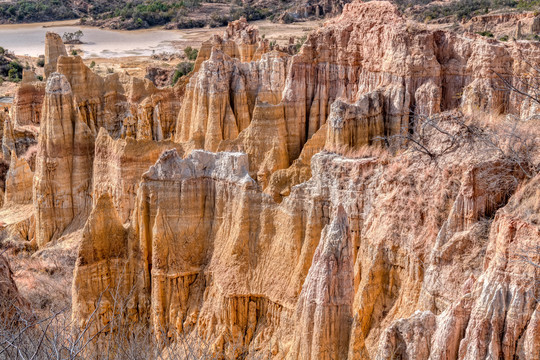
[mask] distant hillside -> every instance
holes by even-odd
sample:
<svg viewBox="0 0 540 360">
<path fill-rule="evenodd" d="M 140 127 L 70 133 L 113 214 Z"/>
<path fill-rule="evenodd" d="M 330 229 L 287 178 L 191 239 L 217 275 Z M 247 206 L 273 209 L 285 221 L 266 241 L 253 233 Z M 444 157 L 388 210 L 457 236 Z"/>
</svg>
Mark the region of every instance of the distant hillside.
<svg viewBox="0 0 540 360">
<path fill-rule="evenodd" d="M 405 15 L 418 21 L 426 22 L 443 19 L 447 22 L 464 20 L 469 19 L 475 16 L 482 15 L 495 11 L 501 12 L 516 12 L 536 10 L 540 9 L 540 0 L 457 0 L 443 1 L 421 0 L 392 0 Z"/>
<path fill-rule="evenodd" d="M 127 1 L 117 0 L 14 0 L 16 1 L 0 2 L 0 23 L 20 23 L 53 21 L 80 18 L 82 23 L 109 28 L 122 29 L 135 29 L 161 25 L 167 25 L 172 28 L 181 28 L 200 27 L 209 25 L 213 27 L 225 25 L 229 21 L 244 17 L 249 20 L 268 19 L 285 22 L 291 22 L 305 18 L 319 18 L 340 14 L 344 4 L 351 0 L 299 0 L 293 1 L 271 0 L 267 1 L 255 0 L 226 0 L 211 2 L 205 2 L 198 0 L 175 1 L 171 0 L 131 0 Z"/>
<path fill-rule="evenodd" d="M 322 18 L 339 14 L 348 0 L 296 0 L 292 1 L 274 0 L 231 0 L 211 1 L 189 0 L 179 1 L 171 0 L 15 0 L 13 1 L 0 1 L 0 23 L 20 23 L 53 21 L 80 18 L 84 24 L 114 29 L 136 29 L 162 25 L 172 28 L 185 28 L 209 26 L 214 27 L 226 25 L 230 21 L 245 17 L 249 20 L 269 19 L 275 21 L 288 23 L 308 18 Z M 418 21 L 441 21 L 448 22 L 459 21 L 494 11 L 520 11 L 540 9 L 540 0 L 463 0 L 443 1 L 421 0 L 392 0 L 403 14 Z"/>
</svg>

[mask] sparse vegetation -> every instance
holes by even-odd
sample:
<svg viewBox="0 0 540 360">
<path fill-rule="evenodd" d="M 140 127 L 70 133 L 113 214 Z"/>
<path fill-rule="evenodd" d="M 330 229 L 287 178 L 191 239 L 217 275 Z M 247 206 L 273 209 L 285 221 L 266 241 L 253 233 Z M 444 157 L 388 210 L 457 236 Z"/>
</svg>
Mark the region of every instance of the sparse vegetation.
<svg viewBox="0 0 540 360">
<path fill-rule="evenodd" d="M 492 32 L 488 30 L 484 31 L 478 32 L 476 33 L 478 34 L 485 37 L 493 38 L 494 36 Z"/>
<path fill-rule="evenodd" d="M 17 61 L 11 61 L 9 65 L 8 73 L 8 77 L 9 81 L 17 82 L 21 80 L 22 78 L 22 74 L 23 68 L 21 64 Z"/>
<path fill-rule="evenodd" d="M 193 48 L 190 46 L 189 46 L 184 49 L 184 52 L 188 60 L 193 61 L 195 61 L 198 55 L 198 50 Z"/>
<path fill-rule="evenodd" d="M 245 17 L 250 21 L 274 17 L 292 5 L 284 1 L 267 4 L 259 4 L 255 6 L 250 3 L 234 0 L 210 1 L 206 3 L 218 3 L 225 4 L 225 11 L 217 11 L 205 14 L 202 0 L 185 0 L 181 1 L 167 0 L 130 0 L 126 1 L 116 0 L 105 1 L 105 0 L 84 1 L 64 0 L 16 0 L 12 2 L 0 3 L 0 23 L 14 23 L 48 21 L 72 19 L 80 18 L 81 24 L 90 25 L 104 25 L 117 29 L 136 29 L 168 24 L 177 28 L 201 27 L 208 25 L 213 27 L 225 25 L 230 21 Z M 193 12 L 199 11 L 203 9 L 199 17 L 194 17 Z M 289 21 L 295 21 L 291 16 Z"/>
<path fill-rule="evenodd" d="M 83 31 L 79 30 L 75 32 L 65 32 L 62 37 L 63 42 L 66 44 L 81 44 L 81 38 L 84 36 Z"/>
<path fill-rule="evenodd" d="M 73 56 L 76 56 L 78 53 L 74 48 L 71 52 L 72 57 Z"/>
<path fill-rule="evenodd" d="M 78 17 L 77 12 L 77 7 L 73 5 L 70 0 L 36 0 L 32 1 L 28 0 L 21 0 L 17 1 L 0 3 L 0 20 L 5 23 L 34 22 L 73 19 Z"/>
<path fill-rule="evenodd" d="M 212 0 L 205 2 L 227 4 L 228 10 L 208 12 L 204 16 L 194 17 L 193 13 L 205 8 L 202 0 L 130 0 L 126 1 L 116 0 L 84 0 L 80 1 L 68 0 L 15 0 L 13 1 L 0 3 L 0 23 L 16 23 L 60 20 L 80 18 L 83 25 L 104 25 L 117 29 L 135 29 L 168 24 L 177 28 L 201 27 L 208 25 L 212 27 L 221 26 L 230 21 L 244 17 L 251 21 L 262 19 L 278 20 L 287 23 L 296 22 L 295 17 L 287 10 L 295 3 L 285 1 L 253 2 L 233 0 Z M 445 17 L 453 17 L 458 21 L 495 10 L 506 8 L 521 11 L 540 10 L 540 0 L 459 0 L 447 2 L 436 2 L 432 0 L 393 0 L 401 11 L 420 21 L 426 22 Z"/>
<path fill-rule="evenodd" d="M 92 61 L 89 66 L 92 70 L 94 68 L 96 64 L 95 61 Z"/>
<path fill-rule="evenodd" d="M 461 0 L 446 2 L 436 2 L 432 0 L 422 0 L 418 1 L 412 0 L 394 0 L 401 11 L 409 14 L 418 21 L 422 21 L 427 22 L 436 19 L 447 17 L 453 17 L 459 21 L 470 18 L 474 16 L 485 14 L 491 11 L 507 8 L 507 9 L 530 10 L 539 9 L 540 0 Z"/>
<path fill-rule="evenodd" d="M 182 62 L 178 64 L 172 79 L 172 83 L 173 85 L 183 76 L 188 75 L 192 70 L 193 72 L 194 64 L 193 62 Z"/>
<path fill-rule="evenodd" d="M 296 52 L 300 52 L 299 51 L 302 46 L 306 41 L 307 39 L 307 35 L 303 35 L 303 36 L 297 39 L 295 44 Z"/>
<path fill-rule="evenodd" d="M 0 78 L 3 81 L 19 82 L 22 78 L 23 66 L 19 61 L 15 55 L 11 53 L 6 49 L 0 47 Z M 26 68 L 28 69 L 31 67 L 27 64 Z"/>
<path fill-rule="evenodd" d="M 102 292 L 94 305 L 95 309 L 85 322 L 82 328 L 71 316 L 71 304 L 69 299 L 61 299 L 55 303 L 51 303 L 51 299 L 38 297 L 30 299 L 32 309 L 41 308 L 37 313 L 21 308 L 11 299 L 0 293 L 0 308 L 12 316 L 0 316 L 0 349 L 3 359 L 62 359 L 67 360 L 100 359 L 119 360 L 130 359 L 191 360 L 216 358 L 212 351 L 211 343 L 197 333 L 191 334 L 179 333 L 173 329 L 156 329 L 143 321 L 133 323 L 126 319 L 129 305 L 134 287 L 126 295 L 117 287 Z M 47 277 L 54 277 L 56 272 L 62 270 L 49 267 L 42 270 Z M 242 344 L 234 345 L 230 348 L 237 353 L 246 353 L 247 349 Z M 107 321 L 103 320 L 102 313 L 107 313 Z M 63 289 L 54 289 L 61 293 Z"/>
</svg>

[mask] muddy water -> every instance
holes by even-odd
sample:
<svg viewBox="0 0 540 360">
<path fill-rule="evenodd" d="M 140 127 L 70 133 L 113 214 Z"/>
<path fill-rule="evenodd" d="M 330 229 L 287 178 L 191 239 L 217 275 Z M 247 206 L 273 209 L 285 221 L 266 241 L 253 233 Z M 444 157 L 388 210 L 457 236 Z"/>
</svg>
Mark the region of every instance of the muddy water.
<svg viewBox="0 0 540 360">
<path fill-rule="evenodd" d="M 182 40 L 182 34 L 178 31 L 155 29 L 128 31 L 105 30 L 97 28 L 78 26 L 71 21 L 63 22 L 8 25 L 0 25 L 0 45 L 18 55 L 38 56 L 44 53 L 44 40 L 46 31 L 52 31 L 61 35 L 66 32 L 74 32 L 81 29 L 85 35 L 81 38 L 84 44 L 75 46 L 82 49 L 84 53 L 83 57 L 87 58 L 94 57 L 109 58 L 131 56 L 149 56 L 153 53 L 172 52 L 176 49 L 172 42 Z"/>
</svg>

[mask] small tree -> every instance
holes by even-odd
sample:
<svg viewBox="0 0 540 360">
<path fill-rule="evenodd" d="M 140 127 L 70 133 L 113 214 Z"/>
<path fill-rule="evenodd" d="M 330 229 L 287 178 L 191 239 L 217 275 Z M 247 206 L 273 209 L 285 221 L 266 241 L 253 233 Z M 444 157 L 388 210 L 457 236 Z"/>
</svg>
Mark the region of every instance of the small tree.
<svg viewBox="0 0 540 360">
<path fill-rule="evenodd" d="M 198 50 L 193 48 L 190 46 L 189 46 L 184 49 L 184 52 L 189 61 L 195 61 L 198 55 Z"/>
<path fill-rule="evenodd" d="M 187 75 L 192 71 L 194 67 L 194 63 L 190 62 L 180 62 L 182 63 L 178 64 L 177 69 L 174 74 L 172 79 L 172 83 L 173 85 L 183 76 Z"/>
<path fill-rule="evenodd" d="M 18 82 L 22 78 L 22 74 L 23 66 L 19 63 L 16 61 L 12 61 L 9 65 L 8 76 L 9 80 L 14 82 Z"/>
<path fill-rule="evenodd" d="M 81 39 L 84 35 L 82 31 L 80 30 L 79 30 L 75 32 L 65 32 L 62 37 L 64 43 L 69 44 L 82 44 Z"/>
</svg>

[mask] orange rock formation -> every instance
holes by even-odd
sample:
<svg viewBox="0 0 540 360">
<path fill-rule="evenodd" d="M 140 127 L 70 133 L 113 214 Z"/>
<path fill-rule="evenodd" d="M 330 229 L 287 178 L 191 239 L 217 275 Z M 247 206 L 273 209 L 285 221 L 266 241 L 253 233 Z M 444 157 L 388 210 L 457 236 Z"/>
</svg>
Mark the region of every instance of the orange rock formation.
<svg viewBox="0 0 540 360">
<path fill-rule="evenodd" d="M 540 240 L 539 175 L 494 149 L 486 139 L 461 143 L 431 162 L 417 152 L 407 135 L 422 133 L 428 140 L 421 145 L 444 149 L 453 131 L 469 131 L 489 114 L 534 119 L 537 109 L 533 100 L 501 88 L 501 77 L 525 92 L 531 89 L 520 78 L 530 64 L 539 64 L 540 44 L 529 42 L 502 43 L 471 34 L 427 30 L 402 18 L 389 1 L 345 4 L 342 15 L 311 34 L 296 56 L 271 48 L 244 20 L 231 23 L 222 37 L 217 36 L 203 44 L 193 72 L 172 88 L 158 89 L 150 82 L 116 74 L 103 78 L 93 73 L 78 57 L 67 56 L 56 35 L 46 34 L 46 83 L 23 83 L 4 126 L 3 151 L 10 164 L 5 187 L 5 207 L 28 203 L 33 190 L 33 212 L 24 219 L 26 239 L 41 249 L 75 234 L 80 243 L 73 282 L 73 320 L 90 335 L 111 336 L 112 332 L 99 333 L 115 318 L 118 325 L 151 327 L 155 337 L 173 342 L 190 337 L 209 345 L 197 350 L 218 358 L 332 359 L 536 359 L 540 358 L 539 252 L 524 250 L 536 249 Z M 423 128 L 427 117 L 441 118 L 439 128 Z M 35 164 L 29 154 L 35 137 L 38 143 Z M 527 147 L 536 165 L 539 157 L 534 147 Z"/>
</svg>

